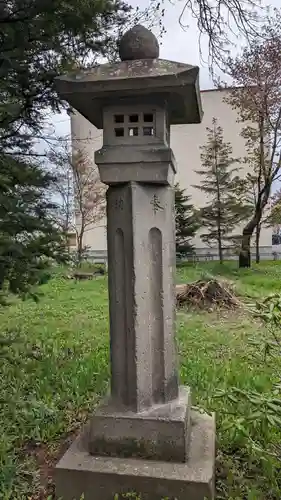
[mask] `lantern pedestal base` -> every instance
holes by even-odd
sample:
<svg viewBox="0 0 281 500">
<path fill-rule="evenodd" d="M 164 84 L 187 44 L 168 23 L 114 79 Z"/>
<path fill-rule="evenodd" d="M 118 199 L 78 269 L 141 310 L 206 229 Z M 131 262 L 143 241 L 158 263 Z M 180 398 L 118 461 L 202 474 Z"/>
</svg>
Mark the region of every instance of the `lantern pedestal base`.
<svg viewBox="0 0 281 500">
<path fill-rule="evenodd" d="M 191 411 L 191 435 L 189 451 L 189 457 L 186 463 L 179 463 L 129 458 L 118 458 L 95 456 L 91 455 L 88 450 L 89 434 L 89 427 L 77 438 L 58 464 L 55 472 L 56 494 L 64 500 L 79 500 L 83 494 L 85 500 L 122 500 L 126 494 L 134 492 L 136 496 L 131 498 L 141 498 L 141 500 L 162 500 L 166 497 L 170 500 L 214 500 L 215 443 L 215 417 Z"/>
<path fill-rule="evenodd" d="M 89 440 L 88 450 L 93 456 L 103 456 L 123 458 L 140 458 L 146 460 L 158 460 L 170 462 L 186 462 L 189 450 L 191 403 L 191 396 L 189 387 L 181 387 L 179 391 L 179 398 L 164 404 L 155 404 L 147 410 L 137 413 L 123 409 L 118 411 L 113 402 L 109 401 L 102 404 L 95 412 L 90 423 Z"/>
</svg>

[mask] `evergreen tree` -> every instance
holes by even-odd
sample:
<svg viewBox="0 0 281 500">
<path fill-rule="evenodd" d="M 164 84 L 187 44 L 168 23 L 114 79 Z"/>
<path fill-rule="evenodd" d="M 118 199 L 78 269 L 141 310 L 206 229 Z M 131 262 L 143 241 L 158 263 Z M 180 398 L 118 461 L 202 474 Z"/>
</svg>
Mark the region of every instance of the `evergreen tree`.
<svg viewBox="0 0 281 500">
<path fill-rule="evenodd" d="M 237 165 L 238 160 L 232 157 L 232 148 L 230 143 L 224 142 L 222 128 L 218 125 L 217 121 L 214 117 L 212 123 L 212 128 L 207 128 L 207 144 L 201 147 L 202 154 L 201 155 L 202 169 L 196 172 L 202 177 L 201 183 L 195 187 L 203 191 L 209 201 L 200 211 L 201 223 L 206 231 L 201 236 L 202 240 L 208 244 L 216 243 L 218 248 L 219 259 L 222 264 L 223 261 L 223 249 L 225 244 L 234 243 L 235 237 L 233 233 L 234 228 L 242 219 L 245 215 L 244 208 L 239 197 L 240 187 L 240 181 L 237 175 Z"/>
<path fill-rule="evenodd" d="M 0 67 L 0 150 L 11 148 L 20 147 L 20 152 L 30 152 L 29 148 L 33 137 L 42 133 L 47 108 L 58 111 L 61 104 L 55 90 L 54 81 L 57 75 L 84 64 L 86 58 L 91 65 L 99 56 L 106 54 L 116 40 L 118 30 L 127 23 L 130 16 L 130 7 L 121 0 L 102 0 L 98 2 L 90 2 L 86 0 L 69 0 L 65 2 L 58 0 L 10 0 L 4 2 L 0 0 L 0 24 L 1 28 Z"/>
<path fill-rule="evenodd" d="M 136 17 L 129 5 L 121 0 L 103 0 L 96 2 L 85 0 L 69 0 L 65 2 L 58 0 L 0 0 L 0 201 L 0 290 L 3 294 L 6 289 L 15 294 L 24 294 L 29 290 L 29 286 L 38 282 L 40 270 L 49 258 L 59 260 L 64 258 L 64 249 L 62 241 L 62 233 L 52 221 L 52 205 L 48 200 L 47 194 L 53 180 L 33 159 L 39 155 L 34 150 L 34 141 L 43 136 L 46 123 L 46 111 L 57 111 L 62 109 L 62 104 L 56 93 L 54 82 L 56 77 L 62 73 L 85 65 L 85 61 L 90 64 L 94 64 L 98 57 L 113 54 L 119 34 Z M 149 20 L 157 10 L 156 6 L 146 10 Z M 141 17 L 140 9 L 136 16 Z"/>
<path fill-rule="evenodd" d="M 183 256 L 188 254 L 193 253 L 194 249 L 192 243 L 192 239 L 197 231 L 199 226 L 198 221 L 195 210 L 193 206 L 190 202 L 190 196 L 185 195 L 185 190 L 180 188 L 178 182 L 175 186 L 175 214 L 176 236 L 176 252 Z"/>
<path fill-rule="evenodd" d="M 51 212 L 54 207 L 46 195 L 53 179 L 42 170 L 40 166 L 21 161 L 15 160 L 11 157 L 0 157 L 0 280 L 1 302 L 4 302 L 6 292 L 20 295 L 24 295 L 30 291 L 30 287 L 37 284 L 42 277 L 42 273 L 51 258 L 61 262 L 65 260 L 64 243 L 61 232 L 54 226 L 51 216 Z"/>
</svg>

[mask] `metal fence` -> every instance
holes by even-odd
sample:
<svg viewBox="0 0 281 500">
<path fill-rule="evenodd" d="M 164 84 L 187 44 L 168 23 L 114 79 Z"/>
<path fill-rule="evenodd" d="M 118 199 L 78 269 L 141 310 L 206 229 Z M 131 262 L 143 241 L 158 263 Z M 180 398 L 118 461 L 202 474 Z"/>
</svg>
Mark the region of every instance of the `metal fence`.
<svg viewBox="0 0 281 500">
<path fill-rule="evenodd" d="M 215 261 L 219 260 L 218 252 L 214 249 L 203 248 L 197 249 L 199 248 L 195 249 L 195 253 L 189 256 L 185 256 L 183 257 L 177 256 L 177 261 L 205 262 L 203 261 Z M 260 248 L 260 256 L 261 260 L 281 260 L 281 245 L 276 246 L 269 246 Z M 107 250 L 90 250 L 87 254 L 87 259 L 96 264 L 104 264 L 107 268 Z M 225 260 L 238 260 L 238 254 L 229 248 L 224 251 L 224 256 Z M 253 247 L 251 250 L 252 259 L 255 260 L 255 250 Z"/>
</svg>

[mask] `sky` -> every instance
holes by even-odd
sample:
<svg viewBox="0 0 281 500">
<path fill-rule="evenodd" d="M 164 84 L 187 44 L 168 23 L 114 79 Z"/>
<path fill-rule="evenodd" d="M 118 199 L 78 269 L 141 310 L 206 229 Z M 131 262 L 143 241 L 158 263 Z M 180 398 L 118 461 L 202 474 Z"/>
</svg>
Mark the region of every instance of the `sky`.
<svg viewBox="0 0 281 500">
<path fill-rule="evenodd" d="M 200 66 L 200 88 L 205 90 L 214 86 L 209 70 L 207 62 L 208 56 L 208 41 L 206 37 L 201 40 L 201 45 L 202 57 L 200 57 L 199 42 L 199 36 L 196 24 L 196 20 L 192 18 L 191 13 L 187 10 L 183 20 L 185 25 L 189 25 L 187 29 L 183 29 L 179 23 L 179 19 L 186 0 L 164 0 L 165 8 L 165 14 L 164 23 L 166 31 L 161 40 L 160 53 L 160 58 L 196 65 Z M 60 114 L 51 116 L 50 121 L 52 124 L 52 128 L 56 135 L 70 135 L 70 121 L 68 116 L 65 112 Z M 267 0 L 272 7 L 281 7 L 281 0 Z M 140 4 L 140 0 L 130 0 L 129 2 L 134 8 Z M 150 0 L 141 0 L 142 9 L 148 4 Z M 237 48 L 233 47 L 233 53 L 237 52 Z M 235 40 L 236 45 L 239 45 L 239 40 Z"/>
</svg>

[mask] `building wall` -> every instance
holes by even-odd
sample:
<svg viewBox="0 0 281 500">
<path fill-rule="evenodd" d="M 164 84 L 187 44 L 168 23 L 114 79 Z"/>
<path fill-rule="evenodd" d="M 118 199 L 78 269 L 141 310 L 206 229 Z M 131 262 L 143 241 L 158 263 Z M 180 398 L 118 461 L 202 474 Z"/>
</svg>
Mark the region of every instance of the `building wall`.
<svg viewBox="0 0 281 500">
<path fill-rule="evenodd" d="M 97 129 L 87 120 L 83 116 L 76 112 L 75 114 L 71 114 L 71 128 L 72 146 L 73 150 L 80 150 L 94 165 L 94 152 L 102 146 L 102 131 Z M 87 227 L 84 237 L 84 245 L 95 251 L 105 251 L 107 246 L 106 237 L 106 219 L 105 219 L 99 221 L 96 225 Z M 76 216 L 76 223 L 79 227 L 79 213 Z"/>
<path fill-rule="evenodd" d="M 242 157 L 246 154 L 244 139 L 240 136 L 241 124 L 237 122 L 237 113 L 223 100 L 228 90 L 209 90 L 201 92 L 202 103 L 204 114 L 202 124 L 186 125 L 176 125 L 171 128 L 171 146 L 174 152 L 177 163 L 177 172 L 176 179 L 179 183 L 180 187 L 186 189 L 186 193 L 191 195 L 193 204 L 198 208 L 203 206 L 206 202 L 206 195 L 193 186 L 200 183 L 200 177 L 196 172 L 200 167 L 200 146 L 206 145 L 207 137 L 206 127 L 211 127 L 213 117 L 217 118 L 219 124 L 223 129 L 225 141 L 229 141 L 233 148 L 233 157 L 237 158 Z M 82 148 L 92 159 L 95 151 L 102 146 L 102 131 L 98 130 L 79 114 L 75 113 L 71 117 L 71 128 L 74 147 Z M 106 250 L 106 220 L 99 223 L 99 227 L 88 230 L 85 239 L 85 244 L 90 246 L 92 250 Z M 260 246 L 266 249 L 271 256 L 272 232 L 271 228 L 263 228 L 261 233 Z M 199 253 L 207 253 L 209 249 L 197 233 L 194 243 Z M 244 166 L 239 175 L 247 174 Z"/>
</svg>

